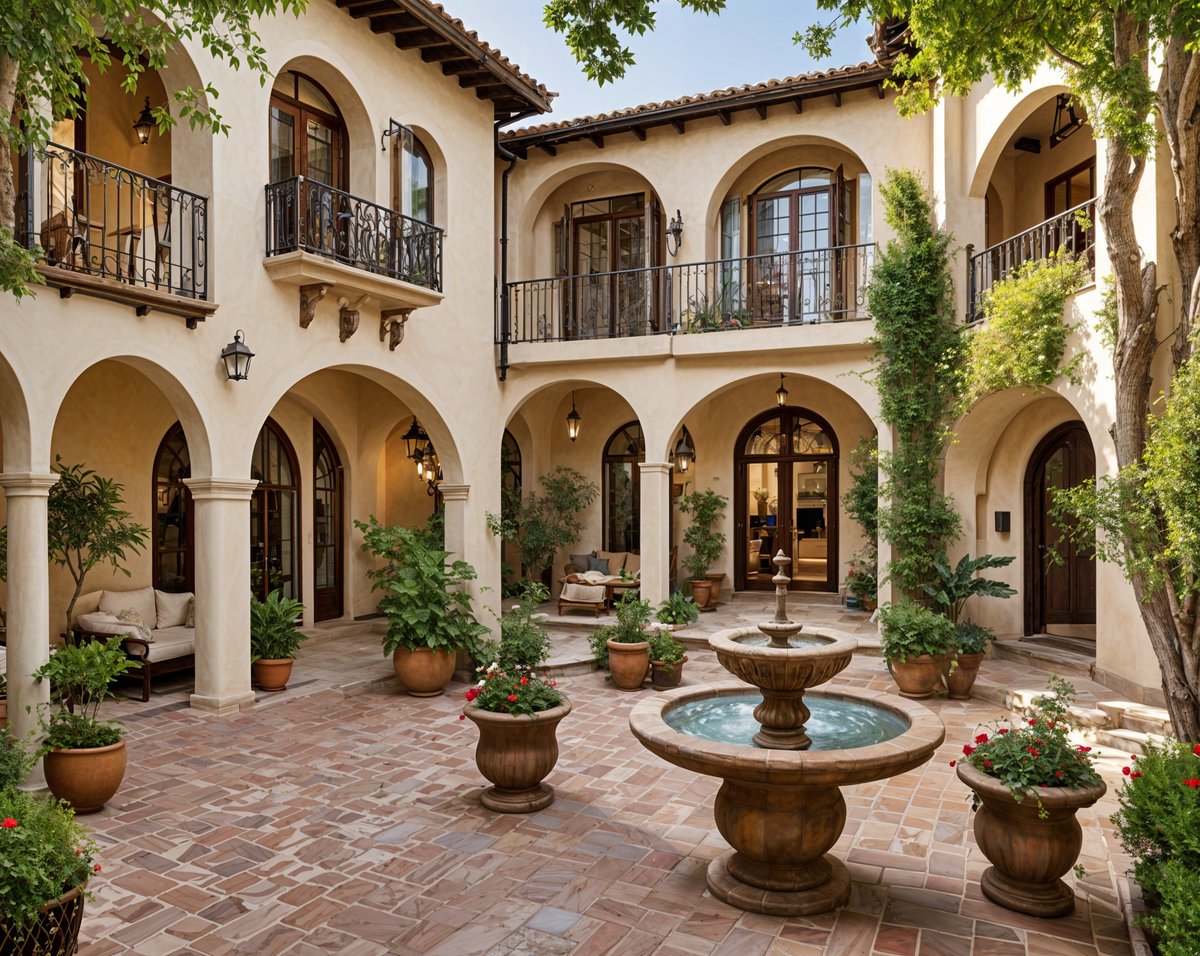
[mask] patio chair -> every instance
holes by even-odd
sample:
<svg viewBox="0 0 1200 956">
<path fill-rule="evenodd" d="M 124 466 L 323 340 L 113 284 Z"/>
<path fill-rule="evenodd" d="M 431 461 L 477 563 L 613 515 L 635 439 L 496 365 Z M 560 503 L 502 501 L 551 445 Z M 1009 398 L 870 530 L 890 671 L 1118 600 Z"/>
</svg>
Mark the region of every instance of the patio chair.
<svg viewBox="0 0 1200 956">
<path fill-rule="evenodd" d="M 566 608 L 592 610 L 597 618 L 607 609 L 607 596 L 606 587 L 602 585 L 588 585 L 576 583 L 565 583 L 558 600 L 558 614 L 561 616 Z"/>
</svg>

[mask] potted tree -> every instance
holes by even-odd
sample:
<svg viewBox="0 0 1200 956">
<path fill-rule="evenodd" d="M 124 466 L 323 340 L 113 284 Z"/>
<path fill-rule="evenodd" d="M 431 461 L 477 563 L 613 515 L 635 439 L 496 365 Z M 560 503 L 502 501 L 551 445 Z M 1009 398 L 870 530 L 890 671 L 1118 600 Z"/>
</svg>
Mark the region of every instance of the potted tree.
<svg viewBox="0 0 1200 956">
<path fill-rule="evenodd" d="M 677 631 L 682 629 L 695 622 L 699 617 L 700 609 L 696 602 L 679 591 L 673 591 L 667 599 L 662 602 L 656 613 L 656 620 L 664 626 L 666 630 Z"/>
<path fill-rule="evenodd" d="M 693 598 L 702 610 L 715 610 L 724 576 L 724 572 L 711 572 L 710 568 L 719 559 L 725 543 L 725 534 L 715 528 L 723 517 L 727 499 L 710 489 L 694 491 L 680 497 L 678 506 L 681 512 L 691 516 L 691 522 L 683 536 L 684 543 L 692 549 L 692 553 L 683 560 L 684 568 L 689 572 Z"/>
<path fill-rule="evenodd" d="M 981 877 L 981 890 L 993 903 L 1036 917 L 1062 917 L 1074 910 L 1074 892 L 1060 879 L 1076 862 L 1082 843 L 1082 830 L 1075 816 L 1078 810 L 1095 804 L 1107 789 L 1094 767 L 1089 747 L 1071 744 L 1066 720 L 1075 689 L 1059 676 L 1050 677 L 1050 694 L 1034 698 L 1027 722 L 992 724 L 962 748 L 964 759 L 957 762 L 957 777 L 973 791 L 975 842 L 992 865 Z"/>
<path fill-rule="evenodd" d="M 901 696 L 913 699 L 929 698 L 939 681 L 940 673 L 939 658 L 951 650 L 955 633 L 954 625 L 943 615 L 910 601 L 884 605 L 880 613 L 881 633 L 881 649 L 889 670 L 900 689 Z"/>
<path fill-rule="evenodd" d="M 650 666 L 649 624 L 652 611 L 649 602 L 639 599 L 635 593 L 629 590 L 616 605 L 617 620 L 615 624 L 597 629 L 589 639 L 594 655 L 602 667 L 607 667 L 613 682 L 619 689 L 636 690 L 641 688 Z"/>
<path fill-rule="evenodd" d="M 131 667 L 118 636 L 105 641 L 94 640 L 60 647 L 34 675 L 36 681 L 49 680 L 51 687 L 51 701 L 41 713 L 41 726 L 44 736 L 42 750 L 47 786 L 55 796 L 70 803 L 78 814 L 98 812 L 120 787 L 126 767 L 125 728 L 117 722 L 99 719 L 98 712 L 103 701 L 112 696 L 111 683 Z"/>
<path fill-rule="evenodd" d="M 366 523 L 357 520 L 354 525 L 363 535 L 363 549 L 382 561 L 381 566 L 367 572 L 375 590 L 383 594 L 378 606 L 388 619 L 388 627 L 383 639 L 384 653 L 392 655 L 396 675 L 410 695 L 422 697 L 439 696 L 454 673 L 456 654 L 461 649 L 478 659 L 480 636 L 488 632 L 473 615 L 470 596 L 460 586 L 476 576 L 473 567 L 463 560 L 448 561 L 449 553 L 442 548 L 440 528 L 434 520 L 420 529 L 381 525 L 373 515 Z"/>
<path fill-rule="evenodd" d="M 649 640 L 649 647 L 651 670 L 651 682 L 653 690 L 664 690 L 676 687 L 680 684 L 683 664 L 687 661 L 685 646 L 677 641 L 663 625 L 651 623 L 650 627 Z"/>
<path fill-rule="evenodd" d="M 284 691 L 291 675 L 296 653 L 301 642 L 308 638 L 297 628 L 297 621 L 305 607 L 300 601 L 283 597 L 279 589 L 270 592 L 265 602 L 251 595 L 251 620 L 250 637 L 252 678 L 263 690 L 269 692 Z"/>
</svg>

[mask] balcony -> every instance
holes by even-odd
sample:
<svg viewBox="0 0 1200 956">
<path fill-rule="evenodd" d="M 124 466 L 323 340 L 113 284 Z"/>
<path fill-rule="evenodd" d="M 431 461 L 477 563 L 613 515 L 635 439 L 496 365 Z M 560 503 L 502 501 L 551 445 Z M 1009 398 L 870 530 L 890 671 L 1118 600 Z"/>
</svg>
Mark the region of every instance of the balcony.
<svg viewBox="0 0 1200 956">
<path fill-rule="evenodd" d="M 640 269 L 512 282 L 507 287 L 509 329 L 498 328 L 497 341 L 509 344 L 610 339 L 836 323 L 867 319 L 865 292 L 876 250 L 872 243 Z"/>
<path fill-rule="evenodd" d="M 387 321 L 397 313 L 406 318 L 413 309 L 436 304 L 442 299 L 442 229 L 375 203 L 300 176 L 267 185 L 266 190 L 266 270 L 277 281 L 301 287 L 300 325 L 307 328 L 317 302 L 329 292 L 345 297 L 353 310 L 364 297 L 377 301 Z"/>
<path fill-rule="evenodd" d="M 50 144 L 38 155 L 38 162 L 22 160 L 23 184 L 17 203 L 17 227 L 26 248 L 42 250 L 38 274 L 65 299 L 76 292 L 129 304 L 142 316 L 152 309 L 184 317 L 191 328 L 217 309 L 208 300 L 208 198 L 67 147 Z"/>
<path fill-rule="evenodd" d="M 972 246 L 967 245 L 968 267 L 968 304 L 966 320 L 969 324 L 983 319 L 983 296 L 996 283 L 1006 278 L 1022 265 L 1048 256 L 1053 253 L 1084 257 L 1094 275 L 1094 261 L 1096 200 L 1092 198 L 1029 229 L 975 254 Z"/>
</svg>

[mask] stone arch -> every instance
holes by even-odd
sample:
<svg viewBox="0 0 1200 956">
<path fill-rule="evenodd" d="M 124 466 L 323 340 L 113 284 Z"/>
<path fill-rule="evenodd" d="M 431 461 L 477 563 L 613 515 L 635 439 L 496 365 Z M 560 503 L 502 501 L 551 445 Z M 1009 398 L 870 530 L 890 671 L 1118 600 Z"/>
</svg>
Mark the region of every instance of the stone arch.
<svg viewBox="0 0 1200 956">
<path fill-rule="evenodd" d="M 1002 152 L 1016 131 L 1029 116 L 1049 99 L 1060 93 L 1067 92 L 1067 87 L 1061 83 L 1048 83 L 1040 86 L 1022 91 L 991 135 L 985 147 L 980 151 L 970 182 L 968 195 L 975 198 L 984 197 Z"/>
<path fill-rule="evenodd" d="M 0 452 L 0 470 L 10 473 L 33 472 L 45 472 L 49 454 L 50 428 L 31 429 L 31 413 L 20 377 L 4 354 L 0 353 Z"/>
</svg>

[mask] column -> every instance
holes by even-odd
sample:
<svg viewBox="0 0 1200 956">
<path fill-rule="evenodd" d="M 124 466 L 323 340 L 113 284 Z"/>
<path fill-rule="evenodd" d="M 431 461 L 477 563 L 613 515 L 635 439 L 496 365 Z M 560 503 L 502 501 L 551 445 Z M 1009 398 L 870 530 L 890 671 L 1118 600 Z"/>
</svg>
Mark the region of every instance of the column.
<svg viewBox="0 0 1200 956">
<path fill-rule="evenodd" d="M 644 462 L 639 465 L 640 485 L 641 598 L 656 606 L 668 597 L 672 583 L 669 575 L 671 486 L 672 465 L 668 462 Z"/>
<path fill-rule="evenodd" d="M 444 503 L 443 518 L 445 549 L 450 553 L 448 560 L 467 560 L 466 525 L 466 509 L 471 485 L 443 483 L 438 486 Z M 481 581 L 478 577 L 462 586 L 471 596 L 473 608 L 477 619 L 482 623 L 490 626 L 493 620 L 481 607 Z M 465 650 L 460 649 L 456 655 L 455 679 L 471 683 L 476 677 L 473 670 L 473 663 Z"/>
<path fill-rule="evenodd" d="M 49 701 L 49 683 L 35 683 L 32 674 L 48 661 L 51 624 L 49 613 L 49 573 L 47 516 L 49 490 L 58 479 L 55 474 L 15 473 L 0 475 L 0 485 L 4 490 L 7 502 L 8 547 L 7 610 L 7 674 L 10 723 L 17 738 L 23 740 L 35 736 L 38 726 L 39 706 Z M 40 760 L 24 785 L 28 789 L 45 789 Z"/>
<path fill-rule="evenodd" d="M 191 707 L 221 715 L 233 713 L 253 703 L 254 695 L 250 686 L 250 618 L 249 614 L 250 548 L 249 505 L 257 480 L 210 478 L 185 479 L 194 501 L 196 614 L 195 690 L 190 699 Z"/>
</svg>

